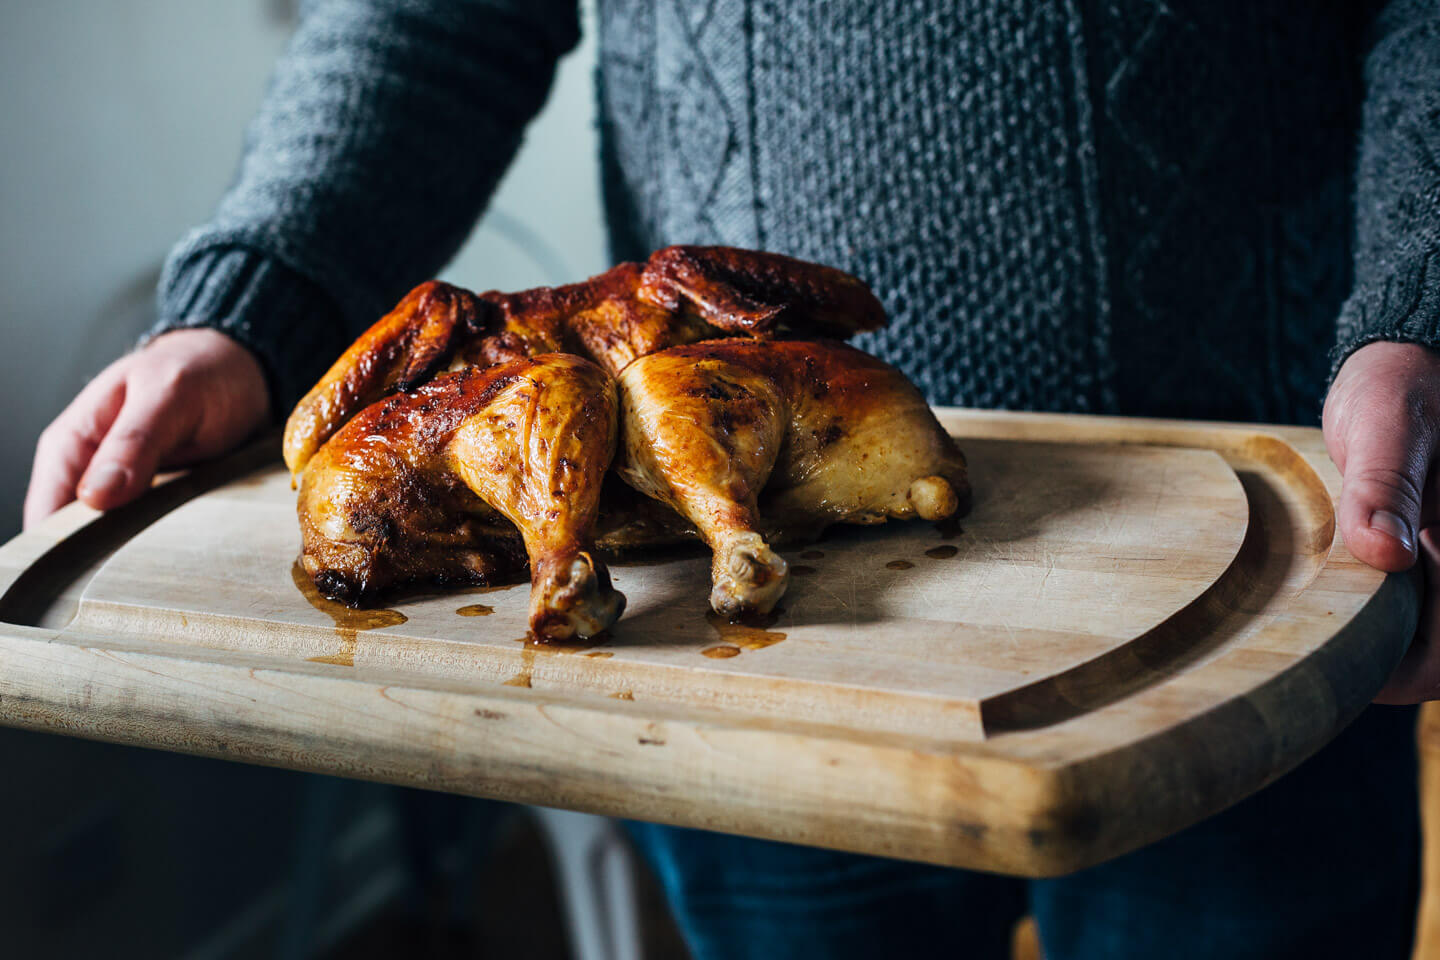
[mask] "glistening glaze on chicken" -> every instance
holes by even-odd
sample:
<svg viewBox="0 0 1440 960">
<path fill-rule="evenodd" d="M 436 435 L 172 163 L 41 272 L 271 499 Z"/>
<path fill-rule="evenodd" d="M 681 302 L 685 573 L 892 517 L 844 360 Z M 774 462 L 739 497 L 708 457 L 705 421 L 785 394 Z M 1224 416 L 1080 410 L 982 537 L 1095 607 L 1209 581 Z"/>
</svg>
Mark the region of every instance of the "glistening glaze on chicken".
<svg viewBox="0 0 1440 960">
<path fill-rule="evenodd" d="M 733 618 L 770 612 L 789 580 L 786 564 L 768 545 L 765 537 L 816 534 L 831 523 L 880 523 L 889 518 L 938 520 L 955 513 L 969 494 L 965 461 L 913 385 L 891 366 L 850 346 L 832 341 L 763 341 L 727 339 L 676 347 L 636 360 L 619 373 L 622 426 L 618 471 L 633 487 L 669 505 L 690 521 L 713 551 L 711 605 L 716 612 Z"/>
<path fill-rule="evenodd" d="M 365 409 L 325 443 L 304 469 L 299 498 L 304 548 L 302 563 L 323 593 L 355 603 L 393 584 L 422 578 L 487 584 L 515 578 L 529 561 L 532 574 L 530 625 L 536 637 L 554 639 L 594 635 L 613 623 L 625 606 L 591 544 L 603 477 L 614 454 L 616 434 L 616 396 L 613 379 L 589 361 L 571 354 L 549 354 L 454 372 Z"/>
<path fill-rule="evenodd" d="M 770 337 L 782 331 L 843 337 L 884 325 L 883 309 L 863 282 L 839 270 L 775 254 L 725 248 L 680 246 L 660 249 L 645 264 L 625 263 L 581 283 L 508 294 L 491 291 L 480 295 L 434 280 L 419 286 L 357 340 L 298 404 L 287 421 L 284 442 L 285 462 L 295 473 L 349 417 L 390 392 L 410 390 L 448 368 L 489 365 L 550 352 L 572 352 L 593 360 L 613 375 L 634 359 L 679 344 L 726 336 Z"/>
<path fill-rule="evenodd" d="M 611 494 L 611 510 L 627 512 L 612 538 L 633 547 L 651 537 L 668 542 L 689 523 L 715 552 L 712 607 L 729 617 L 768 612 L 786 587 L 787 568 L 765 540 L 777 533 L 816 532 L 831 523 L 952 515 L 967 495 L 964 460 L 910 383 L 883 362 L 833 340 L 799 341 L 788 336 L 845 336 L 883 324 L 881 306 L 861 282 L 837 270 L 773 254 L 714 247 L 672 247 L 579 284 L 507 294 L 474 294 L 436 281 L 421 285 L 356 341 L 291 413 L 284 440 L 285 461 L 299 479 L 304 568 L 326 595 L 358 604 L 391 585 L 417 579 L 489 583 L 516 577 L 528 561 L 532 573 L 531 630 L 544 640 L 594 636 L 617 619 L 624 605 L 593 548 L 603 480 L 622 433 L 621 475 L 658 506 L 649 512 Z"/>
</svg>

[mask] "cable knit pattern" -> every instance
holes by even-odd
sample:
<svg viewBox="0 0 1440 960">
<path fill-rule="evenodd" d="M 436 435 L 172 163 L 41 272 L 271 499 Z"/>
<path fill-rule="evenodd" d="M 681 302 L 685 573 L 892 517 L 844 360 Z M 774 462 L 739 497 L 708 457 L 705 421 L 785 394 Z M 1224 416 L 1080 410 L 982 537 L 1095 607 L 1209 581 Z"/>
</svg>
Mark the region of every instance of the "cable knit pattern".
<svg viewBox="0 0 1440 960">
<path fill-rule="evenodd" d="M 634 259 L 670 242 L 755 246 L 841 266 L 870 281 L 891 313 L 892 325 L 862 344 L 902 367 L 936 403 L 1303 422 L 1317 418 L 1337 316 L 1342 317 L 1336 357 L 1378 338 L 1440 342 L 1440 42 L 1434 0 L 1339 4 L 1270 0 L 1240 5 L 1180 0 L 600 0 L 599 116 L 605 196 L 616 258 Z M 572 1 L 321 0 L 312 4 L 253 133 L 239 180 L 215 219 L 174 254 L 162 294 L 163 327 L 204 322 L 233 330 L 259 351 L 280 395 L 294 391 L 328 355 L 411 284 L 434 272 L 469 228 L 548 86 L 555 59 L 575 41 Z M 289 282 L 299 291 L 282 319 L 252 316 L 279 303 L 266 291 Z M 252 297 L 232 295 L 233 284 L 263 284 Z M 322 290 L 333 311 L 312 305 Z"/>
<path fill-rule="evenodd" d="M 1092 28 L 1091 68 L 1104 94 L 1098 144 L 1114 296 L 1113 325 L 1120 409 L 1154 415 L 1311 422 L 1318 416 L 1336 315 L 1350 287 L 1351 172 L 1359 105 L 1358 55 L 1353 41 L 1364 11 L 1341 17 L 1332 6 L 1302 0 L 1233 6 L 1194 0 L 1107 4 Z"/>
<path fill-rule="evenodd" d="M 846 5 L 817 0 L 755 0 L 748 4 L 629 0 L 602 6 L 604 96 L 607 174 L 615 219 L 631 221 L 616 257 L 630 259 L 671 241 L 750 244 L 840 266 L 866 278 L 894 318 L 888 330 L 862 338 L 860 345 L 895 362 L 937 402 L 1082 410 L 1106 409 L 1106 309 L 1095 198 L 1081 147 L 1090 141 L 1074 14 L 1064 4 L 933 3 L 898 0 Z M 722 26 L 726 42 L 707 41 Z"/>
</svg>

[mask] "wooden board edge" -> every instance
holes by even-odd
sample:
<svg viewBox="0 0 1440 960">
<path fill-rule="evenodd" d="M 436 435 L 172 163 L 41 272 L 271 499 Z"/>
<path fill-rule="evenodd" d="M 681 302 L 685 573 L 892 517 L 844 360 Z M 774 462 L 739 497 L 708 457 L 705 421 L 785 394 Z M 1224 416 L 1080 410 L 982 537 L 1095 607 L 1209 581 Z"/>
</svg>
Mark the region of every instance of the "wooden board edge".
<svg viewBox="0 0 1440 960">
<path fill-rule="evenodd" d="M 1057 876 L 1125 854 L 1208 818 L 1264 788 L 1314 755 L 1360 715 L 1403 657 L 1418 619 L 1421 594 L 1420 573 L 1386 574 L 1380 587 L 1360 611 L 1313 654 L 1241 696 L 1148 739 L 1076 763 L 1056 766 L 1047 788 L 1051 797 L 1037 805 L 1058 828 L 1038 845 L 1027 876 Z M 1152 816 L 1144 800 L 1162 789 L 1172 798 L 1163 817 Z M 1208 744 L 1225 745 L 1223 758 L 1206 750 Z M 1237 754 L 1235 743 L 1250 743 L 1252 749 Z"/>
<path fill-rule="evenodd" d="M 1191 804 L 1123 839 L 1086 826 L 1116 815 L 1131 827 L 1136 796 L 1095 795 L 1085 777 L 1115 757 L 1101 754 L 1066 768 L 1043 769 L 997 757 L 918 752 L 910 745 L 882 746 L 857 741 L 822 740 L 792 731 L 706 726 L 713 734 L 763 742 L 766 737 L 842 755 L 849 762 L 905 768 L 904 786 L 918 797 L 911 806 L 886 805 L 873 815 L 833 820 L 811 810 L 780 818 L 763 805 L 763 772 L 735 779 L 745 802 L 706 812 L 674 806 L 675 785 L 653 770 L 640 798 L 654 807 L 636 809 L 636 794 L 603 765 L 586 768 L 593 782 L 556 789 L 564 775 L 544 749 L 509 757 L 499 778 L 474 777 L 491 769 L 482 755 L 451 756 L 458 773 L 440 771 L 413 742 L 348 740 L 343 724 L 333 730 L 335 741 L 307 740 L 309 751 L 297 750 L 294 740 L 315 733 L 290 724 L 276 705 L 275 728 L 228 724 L 208 700 L 216 688 L 185 692 L 187 672 L 219 670 L 243 687 L 254 669 L 160 657 L 134 673 L 131 684 L 81 687 L 87 702 L 45 703 L 26 696 L 8 670 L 0 670 L 0 720 L 11 725 L 245 761 L 646 819 L 841 849 L 1030 876 L 1055 876 L 1115 856 L 1209 815 L 1269 782 L 1317 750 L 1361 710 L 1388 673 L 1331 676 L 1324 667 L 1357 655 L 1358 634 L 1373 656 L 1378 618 L 1394 616 L 1394 603 L 1410 604 L 1409 628 L 1385 640 L 1397 663 L 1413 626 L 1416 586 L 1406 577 L 1385 577 L 1361 612 L 1326 644 L 1324 651 L 1273 678 L 1251 693 L 1146 743 L 1132 780 L 1174 784 L 1180 775 L 1167 768 L 1168 738 L 1219 736 L 1266 717 L 1278 718 L 1266 742 L 1277 762 L 1262 762 L 1259 751 L 1223 789 L 1205 779 L 1214 769 L 1190 770 Z M 1215 448 L 1203 431 L 1223 429 L 1227 440 L 1266 434 L 1291 447 L 1317 472 L 1329 465 L 1316 462 L 1318 431 L 1153 421 L 1155 441 Z M 468 708 L 479 717 L 497 696 L 414 690 L 404 694 L 431 702 L 436 721 L 406 728 L 427 744 L 454 742 L 451 728 Z M 83 537 L 106 518 L 76 507 L 21 542 L 0 547 L 0 577 L 10 573 L 4 561 L 23 550 L 41 554 Z M 1094 443 L 1130 419 L 984 412 L 989 420 L 1020 418 L 1051 435 L 1018 438 L 1074 442 L 1076 420 L 1098 424 Z M 967 791 L 989 782 L 1004 783 L 1006 829 L 966 822 Z M 572 711 L 596 723 L 655 724 L 642 709 L 627 705 L 526 705 L 527 709 Z M 1302 703 L 1324 710 L 1333 721 L 1323 736 L 1283 739 L 1283 711 Z M 258 675 L 323 696 L 326 684 L 360 682 L 319 675 L 260 670 Z M 159 739 L 129 732 L 135 704 L 160 689 L 165 693 L 146 720 L 165 732 Z M 0 628 L 0 664 L 14 655 L 16 646 L 44 640 L 37 632 Z M 133 661 L 127 654 L 55 644 L 58 656 Z M 850 796 L 843 776 L 816 776 L 830 797 Z M 381 749 L 381 762 L 363 760 L 371 749 Z M 174 507 L 197 491 L 167 501 Z"/>
<path fill-rule="evenodd" d="M 152 487 L 131 503 L 111 511 L 98 511 L 75 501 L 0 546 L 0 623 L 30 625 L 38 621 L 42 607 L 84 587 L 73 582 L 77 571 L 91 570 L 102 560 L 151 523 L 194 498 L 240 476 L 246 475 L 280 459 L 278 433 L 269 432 L 231 453 L 189 469 L 159 476 Z"/>
<path fill-rule="evenodd" d="M 1050 774 L 1002 758 L 917 748 L 914 741 L 820 735 L 757 719 L 689 718 L 659 705 L 502 688 L 466 692 L 374 684 L 321 670 L 291 670 L 74 646 L 36 628 L 0 629 L 0 723 L 12 727 L 242 762 L 574 810 L 963 868 L 1038 874 L 1051 862 L 1025 848 L 1055 817 Z M 785 771 L 787 805 L 775 804 L 774 778 Z M 74 678 L 59 694 L 53 680 L 58 671 Z"/>
<path fill-rule="evenodd" d="M 1189 826 L 1263 787 L 1320 749 L 1362 709 L 1406 646 L 1393 631 L 1383 656 L 1375 656 L 1376 623 L 1398 617 L 1412 628 L 1418 609 L 1416 587 L 1410 575 L 1391 575 L 1369 604 L 1316 655 L 1190 723 L 1114 753 L 1049 768 L 993 755 L 918 748 L 913 740 L 852 739 L 760 720 L 694 719 L 660 705 L 516 690 L 453 691 L 378 685 L 320 670 L 292 670 L 73 646 L 39 629 L 0 629 L 0 722 L 10 726 L 232 760 L 665 823 L 868 854 L 1032 877 L 1058 876 L 1094 865 Z M 1239 734 L 1256 745 L 1245 754 L 1194 764 L 1197 744 L 1232 742 Z M 766 756 L 784 757 L 792 807 L 780 810 L 770 798 L 775 767 Z M 1146 810 L 1146 794 L 1164 789 L 1163 817 Z M 75 675 L 63 696 L 50 695 L 57 670 Z M 1328 720 L 1307 730 L 1292 719 L 1317 711 Z M 677 761 L 661 748 L 676 740 L 690 742 Z M 1352 669 L 1360 648 L 1371 652 L 1369 672 Z M 1096 789 L 1106 782 L 1127 784 L 1131 789 Z"/>
</svg>

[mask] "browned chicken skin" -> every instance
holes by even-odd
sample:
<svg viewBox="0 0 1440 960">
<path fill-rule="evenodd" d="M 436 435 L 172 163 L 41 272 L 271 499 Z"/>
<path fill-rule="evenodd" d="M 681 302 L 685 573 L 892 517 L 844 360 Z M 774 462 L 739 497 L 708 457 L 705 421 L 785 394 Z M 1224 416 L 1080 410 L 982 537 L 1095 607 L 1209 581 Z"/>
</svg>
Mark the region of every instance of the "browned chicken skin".
<svg viewBox="0 0 1440 960">
<path fill-rule="evenodd" d="M 395 583 L 424 578 L 484 583 L 514 578 L 528 558 L 532 574 L 530 630 L 541 639 L 596 635 L 616 620 L 625 604 L 590 545 L 602 481 L 615 450 L 616 398 L 613 380 L 592 363 L 574 355 L 551 353 L 485 368 L 469 367 L 367 408 L 326 442 L 305 468 L 299 498 L 304 567 L 325 594 L 354 603 Z M 514 538 L 517 528 L 523 541 L 523 554 Z"/>
<path fill-rule="evenodd" d="M 434 280 L 421 285 L 404 298 L 397 307 L 358 338 L 294 409 L 285 427 L 284 452 L 287 466 L 297 474 L 322 443 L 356 412 L 390 392 L 411 389 L 448 367 L 492 364 L 548 352 L 570 352 L 591 358 L 612 375 L 636 358 L 675 345 L 728 335 L 767 337 L 786 329 L 811 335 L 844 336 L 884 325 L 883 309 L 863 283 L 842 271 L 774 254 L 719 247 L 676 247 L 660 249 L 645 264 L 625 263 L 582 283 L 510 294 L 491 292 L 478 295 Z"/>
<path fill-rule="evenodd" d="M 716 612 L 733 618 L 768 613 L 785 590 L 788 569 L 764 537 L 814 534 L 832 523 L 879 523 L 891 518 L 941 519 L 953 515 L 969 494 L 965 461 L 914 386 L 894 368 L 854 348 L 832 341 L 759 341 L 727 339 L 676 347 L 637 360 L 619 373 L 622 426 L 617 470 L 633 487 L 669 505 L 690 521 L 713 551 L 711 605 Z"/>
<path fill-rule="evenodd" d="M 592 547 L 603 481 L 622 435 L 618 469 L 631 486 L 679 513 L 637 511 L 627 529 L 669 541 L 689 521 L 714 551 L 712 607 L 729 616 L 768 612 L 785 589 L 786 567 L 764 538 L 819 530 L 833 522 L 881 523 L 886 517 L 948 517 L 968 492 L 963 459 L 908 380 L 883 362 L 835 341 L 775 340 L 776 336 L 844 336 L 883 325 L 883 309 L 863 283 L 840 271 L 778 255 L 716 247 L 670 247 L 641 264 L 624 264 L 580 284 L 512 293 L 474 294 L 440 282 L 422 284 L 354 343 L 295 409 L 285 427 L 284 458 L 298 481 L 304 568 L 326 595 L 357 604 L 394 584 L 419 579 L 489 583 L 515 577 L 530 561 L 532 633 L 543 640 L 593 636 L 614 622 L 625 605 Z"/>
</svg>

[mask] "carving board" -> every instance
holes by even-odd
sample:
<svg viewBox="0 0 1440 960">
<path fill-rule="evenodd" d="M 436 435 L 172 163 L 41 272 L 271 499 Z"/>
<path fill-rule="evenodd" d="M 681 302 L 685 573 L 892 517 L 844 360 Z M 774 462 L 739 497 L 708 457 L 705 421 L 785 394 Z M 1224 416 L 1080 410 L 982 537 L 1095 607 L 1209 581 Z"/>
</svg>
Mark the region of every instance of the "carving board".
<svg viewBox="0 0 1440 960">
<path fill-rule="evenodd" d="M 528 585 L 410 594 L 382 610 L 352 611 L 318 597 L 295 565 L 300 539 L 290 484 L 271 441 L 158 487 L 135 505 L 103 516 L 74 505 L 0 550 L 0 723 L 129 743 L 1021 875 L 1053 875 L 1086 866 L 1169 834 L 1248 795 L 1322 746 L 1368 702 L 1403 653 L 1416 619 L 1417 589 L 1407 576 L 1386 576 L 1353 560 L 1336 534 L 1333 506 L 1339 483 L 1316 430 L 940 410 L 970 460 L 975 507 L 959 524 L 904 523 L 833 529 L 821 542 L 785 549 L 792 582 L 773 623 L 733 626 L 708 614 L 708 555 L 701 549 L 664 552 L 611 569 L 629 607 L 602 642 L 551 647 L 524 641 Z"/>
</svg>

